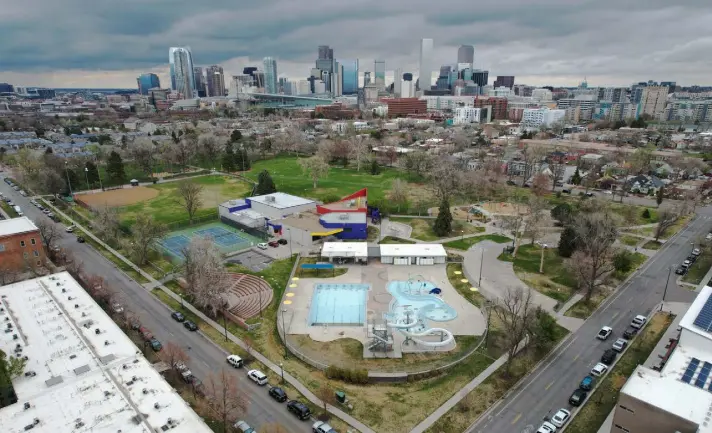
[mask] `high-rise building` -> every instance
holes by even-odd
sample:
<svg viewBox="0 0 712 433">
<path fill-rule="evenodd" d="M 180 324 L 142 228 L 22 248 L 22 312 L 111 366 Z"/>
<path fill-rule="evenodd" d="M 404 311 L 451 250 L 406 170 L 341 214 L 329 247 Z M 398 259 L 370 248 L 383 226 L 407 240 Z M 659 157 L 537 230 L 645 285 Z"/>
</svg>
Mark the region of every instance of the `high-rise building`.
<svg viewBox="0 0 712 433">
<path fill-rule="evenodd" d="M 225 82 L 223 68 L 217 65 L 213 65 L 208 67 L 206 71 L 207 83 L 207 96 L 224 96 L 225 92 Z"/>
<path fill-rule="evenodd" d="M 381 89 L 385 89 L 385 60 L 375 60 L 374 65 L 374 72 L 375 84 Z"/>
<path fill-rule="evenodd" d="M 402 86 L 403 80 L 402 78 L 403 72 L 401 68 L 397 68 L 394 72 L 394 87 L 393 92 L 396 97 L 401 97 Z"/>
<path fill-rule="evenodd" d="M 12 93 L 14 92 L 14 88 L 11 84 L 5 83 L 0 83 L 0 93 Z"/>
<path fill-rule="evenodd" d="M 270 57 L 266 57 L 263 59 L 264 73 L 264 79 L 265 83 L 264 87 L 267 94 L 277 94 L 277 64 L 276 60 Z"/>
<path fill-rule="evenodd" d="M 371 84 L 371 72 L 369 71 L 364 71 L 364 87 L 367 85 Z"/>
<path fill-rule="evenodd" d="M 169 58 L 171 81 L 172 90 L 177 92 L 185 99 L 196 98 L 197 94 L 193 66 L 192 53 L 190 47 L 171 47 L 169 50 Z"/>
<path fill-rule="evenodd" d="M 195 82 L 195 89 L 197 93 L 198 97 L 203 97 L 207 96 L 206 83 L 203 67 L 193 67 Z"/>
<path fill-rule="evenodd" d="M 497 76 L 493 86 L 496 88 L 499 87 L 507 87 L 511 90 L 514 86 L 515 76 Z"/>
<path fill-rule="evenodd" d="M 604 101 L 617 102 L 625 102 L 627 95 L 627 89 L 620 87 L 616 88 L 610 87 L 612 88 L 607 88 L 603 89 L 603 97 L 599 99 Z"/>
<path fill-rule="evenodd" d="M 649 115 L 656 119 L 663 114 L 666 105 L 668 93 L 668 87 L 660 86 L 648 86 L 643 88 L 640 101 L 638 105 L 638 116 L 645 114 Z"/>
<path fill-rule="evenodd" d="M 318 47 L 318 59 L 322 60 L 327 59 L 333 60 L 334 58 L 333 51 L 332 47 L 331 49 L 328 45 L 322 45 Z"/>
<path fill-rule="evenodd" d="M 458 50 L 458 55 L 457 64 L 469 64 L 469 67 L 472 68 L 474 67 L 474 47 L 471 45 L 461 45 Z"/>
<path fill-rule="evenodd" d="M 333 96 L 343 96 L 343 78 L 344 70 L 343 66 L 339 62 L 335 62 L 335 71 L 333 75 L 332 82 L 332 87 L 331 92 Z"/>
<path fill-rule="evenodd" d="M 354 60 L 339 60 L 339 64 L 343 67 L 342 86 L 342 94 L 349 95 L 356 94 L 358 90 L 359 80 L 358 82 L 359 67 L 359 63 L 358 58 Z"/>
<path fill-rule="evenodd" d="M 433 60 L 433 39 L 426 38 L 421 40 L 419 66 L 419 86 L 420 90 L 428 90 L 431 88 L 432 80 L 433 68 L 432 64 Z"/>
<path fill-rule="evenodd" d="M 488 71 L 478 70 L 474 70 L 472 73 L 472 81 L 477 85 L 481 87 L 485 87 L 488 83 Z"/>
<path fill-rule="evenodd" d="M 154 88 L 160 88 L 160 81 L 157 75 L 152 73 L 146 73 L 141 75 L 137 78 L 137 82 L 139 93 L 143 95 L 148 95 L 149 89 Z"/>
<path fill-rule="evenodd" d="M 265 72 L 261 71 L 256 71 L 252 73 L 254 84 L 255 87 L 264 89 L 265 87 Z"/>
</svg>

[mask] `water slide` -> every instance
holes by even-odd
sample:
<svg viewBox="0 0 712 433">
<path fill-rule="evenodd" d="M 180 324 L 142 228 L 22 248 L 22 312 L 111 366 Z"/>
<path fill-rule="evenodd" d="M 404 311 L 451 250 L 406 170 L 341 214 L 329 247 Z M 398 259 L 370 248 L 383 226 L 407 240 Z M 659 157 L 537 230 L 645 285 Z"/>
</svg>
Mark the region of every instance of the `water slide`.
<svg viewBox="0 0 712 433">
<path fill-rule="evenodd" d="M 450 344 L 454 339 L 454 335 L 448 330 L 441 328 L 433 328 L 422 331 L 423 332 L 412 333 L 408 331 L 411 328 L 418 325 L 418 320 L 415 316 L 412 322 L 400 323 L 396 321 L 392 322 L 387 319 L 387 326 L 398 329 L 405 335 L 417 343 L 427 347 L 441 347 Z M 442 341 L 437 341 L 437 342 L 421 340 L 419 337 L 434 335 L 442 332 L 448 336 Z"/>
</svg>

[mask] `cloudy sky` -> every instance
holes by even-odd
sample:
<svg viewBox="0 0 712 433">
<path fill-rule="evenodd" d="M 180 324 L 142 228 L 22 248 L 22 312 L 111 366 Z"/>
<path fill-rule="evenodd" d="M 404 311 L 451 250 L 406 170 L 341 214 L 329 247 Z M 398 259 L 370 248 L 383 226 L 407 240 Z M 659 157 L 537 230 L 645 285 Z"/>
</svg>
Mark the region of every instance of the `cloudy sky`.
<svg viewBox="0 0 712 433">
<path fill-rule="evenodd" d="M 167 88 L 168 47 L 190 45 L 196 65 L 221 64 L 227 74 L 240 73 L 245 65 L 260 65 L 264 55 L 277 58 L 279 75 L 302 79 L 313 66 L 319 44 L 331 45 L 337 58 L 360 58 L 361 70 L 372 70 L 373 58 L 383 58 L 389 71 L 400 67 L 417 75 L 419 38 L 434 38 L 436 65 L 455 63 L 459 44 L 475 45 L 475 67 L 489 70 L 491 75 L 515 75 L 518 83 L 538 85 L 575 85 L 587 76 L 589 85 L 626 85 L 642 80 L 676 81 L 680 84 L 711 84 L 712 56 L 712 10 L 709 0 L 433 0 L 212 0 L 205 2 L 193 0 L 0 0 L 0 82 L 53 87 L 135 87 L 138 73 L 155 72 Z"/>
</svg>

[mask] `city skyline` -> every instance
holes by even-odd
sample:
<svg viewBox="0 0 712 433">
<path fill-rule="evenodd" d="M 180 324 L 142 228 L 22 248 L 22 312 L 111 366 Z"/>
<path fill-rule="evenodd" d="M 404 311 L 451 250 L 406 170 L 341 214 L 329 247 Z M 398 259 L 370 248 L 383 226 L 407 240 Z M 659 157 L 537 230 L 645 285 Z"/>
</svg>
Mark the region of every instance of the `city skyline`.
<svg viewBox="0 0 712 433">
<path fill-rule="evenodd" d="M 135 6 L 114 4 L 85 6 L 78 2 L 34 4 L 16 3 L 7 6 L 0 20 L 9 37 L 0 41 L 1 79 L 21 85 L 43 85 L 53 87 L 131 87 L 140 73 L 156 73 L 163 82 L 167 81 L 166 46 L 191 45 L 197 65 L 220 64 L 228 74 L 238 72 L 242 66 L 258 64 L 268 55 L 279 60 L 280 74 L 292 78 L 304 77 L 313 63 L 315 46 L 328 43 L 342 58 L 361 58 L 361 65 L 370 65 L 375 58 L 386 60 L 389 76 L 397 68 L 417 74 L 419 38 L 434 38 L 433 66 L 456 62 L 457 48 L 463 44 L 475 45 L 475 67 L 487 69 L 494 75 L 516 75 L 522 83 L 574 85 L 585 76 L 596 85 L 625 85 L 645 79 L 673 80 L 684 85 L 706 84 L 706 72 L 712 65 L 712 60 L 698 54 L 712 43 L 704 37 L 712 12 L 690 0 L 672 6 L 658 2 L 632 2 L 624 15 L 615 13 L 608 0 L 589 4 L 548 2 L 529 11 L 522 1 L 474 4 L 458 0 L 444 11 L 437 5 L 417 0 L 406 8 L 392 0 L 326 4 L 315 11 L 302 10 L 292 2 L 279 1 L 252 5 L 238 12 L 225 0 L 219 0 L 207 12 L 191 1 L 169 9 L 149 1 Z M 656 29 L 684 20 L 685 24 L 673 32 L 660 32 Z M 70 33 L 60 29 L 67 22 L 77 23 Z M 281 16 L 275 23 L 264 23 L 267 16 Z M 595 49 L 580 50 L 595 43 Z M 46 15 L 57 19 L 45 22 Z"/>
</svg>

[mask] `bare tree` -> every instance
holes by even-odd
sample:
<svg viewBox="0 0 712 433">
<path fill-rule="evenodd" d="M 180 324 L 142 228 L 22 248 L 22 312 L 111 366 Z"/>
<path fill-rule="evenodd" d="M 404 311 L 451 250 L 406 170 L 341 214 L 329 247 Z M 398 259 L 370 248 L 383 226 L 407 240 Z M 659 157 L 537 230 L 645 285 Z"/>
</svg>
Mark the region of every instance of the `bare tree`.
<svg viewBox="0 0 712 433">
<path fill-rule="evenodd" d="M 232 281 L 225 271 L 221 253 L 215 245 L 212 239 L 204 237 L 193 237 L 188 245 L 182 251 L 184 258 L 184 276 L 188 285 L 188 291 L 193 298 L 193 302 L 199 307 L 205 310 L 214 317 L 226 302 L 226 297 Z"/>
<path fill-rule="evenodd" d="M 127 146 L 127 153 L 141 169 L 144 173 L 152 175 L 156 161 L 156 157 L 158 153 L 158 147 L 155 142 L 151 141 L 149 137 L 139 137 Z"/>
<path fill-rule="evenodd" d="M 531 291 L 520 288 L 508 288 L 504 295 L 498 302 L 493 311 L 499 319 L 504 329 L 502 334 L 508 357 L 505 365 L 506 373 L 509 374 L 511 369 L 511 365 L 516 355 L 520 344 L 525 338 L 533 318 L 534 308 L 532 301 Z"/>
<path fill-rule="evenodd" d="M 214 415 L 217 419 L 221 420 L 224 426 L 231 425 L 248 410 L 249 401 L 246 397 L 244 391 L 241 390 L 235 375 L 227 372 L 223 367 L 219 373 L 211 373 L 208 377 L 205 383 L 206 389 L 206 397 L 205 402 L 207 407 Z"/>
<path fill-rule="evenodd" d="M 439 200 L 448 200 L 458 191 L 462 188 L 463 180 L 463 172 L 451 163 L 445 160 L 436 162 L 428 177 L 430 186 Z"/>
<path fill-rule="evenodd" d="M 316 395 L 322 402 L 323 406 L 324 412 L 327 412 L 327 405 L 334 405 L 336 401 L 335 397 L 335 393 L 333 389 L 329 383 L 322 383 L 318 389 Z"/>
<path fill-rule="evenodd" d="M 203 186 L 193 181 L 184 180 L 179 182 L 177 190 L 178 194 L 177 202 L 185 209 L 188 214 L 190 224 L 192 225 L 195 214 L 201 207 L 203 203 L 202 194 L 204 189 Z"/>
<path fill-rule="evenodd" d="M 62 236 L 61 231 L 58 225 L 45 219 L 40 219 L 36 224 L 43 242 L 47 249 L 47 251 L 49 254 L 53 253 L 51 248 L 54 241 Z"/>
<path fill-rule="evenodd" d="M 126 249 L 127 251 L 131 251 L 132 255 L 139 265 L 144 265 L 148 259 L 150 249 L 154 243 L 165 236 L 167 232 L 167 227 L 163 224 L 155 221 L 151 215 L 145 214 L 137 214 L 135 223 L 131 228 L 132 235 Z"/>
<path fill-rule="evenodd" d="M 104 240 L 110 243 L 118 241 L 120 234 L 120 222 L 118 210 L 112 207 L 104 206 L 97 209 L 95 213 L 95 218 L 93 222 L 93 226 L 97 233 L 101 235 Z"/>
<path fill-rule="evenodd" d="M 541 162 L 546 154 L 546 150 L 542 147 L 537 146 L 525 145 L 521 152 L 521 160 L 524 164 L 523 171 L 523 177 L 521 185 L 522 187 L 531 178 L 538 166 L 540 166 Z"/>
<path fill-rule="evenodd" d="M 604 209 L 603 211 L 590 213 L 580 213 L 574 224 L 578 249 L 569 262 L 570 267 L 576 275 L 581 289 L 585 290 L 585 301 L 589 301 L 596 288 L 603 284 L 603 277 L 613 270 L 612 260 L 615 253 L 614 243 L 618 235 L 617 222 L 610 212 Z"/>
<path fill-rule="evenodd" d="M 194 155 L 198 145 L 198 140 L 194 133 L 188 133 L 180 140 L 172 145 L 171 144 L 169 155 L 170 159 L 181 167 L 183 171 Z"/>
<path fill-rule="evenodd" d="M 326 177 L 328 175 L 329 165 L 327 161 L 320 155 L 316 155 L 309 158 L 303 159 L 299 159 L 298 163 L 303 171 L 310 176 L 313 182 L 313 188 L 316 188 L 318 183 L 319 179 Z"/>
<path fill-rule="evenodd" d="M 368 139 L 361 135 L 357 135 L 349 137 L 348 141 L 349 147 L 349 155 L 352 160 L 356 162 L 357 171 L 360 171 L 361 165 L 363 161 L 367 160 L 368 157 L 371 151 L 371 146 Z"/>
<path fill-rule="evenodd" d="M 214 163 L 217 159 L 219 155 L 221 150 L 225 148 L 225 143 L 223 139 L 219 139 L 211 134 L 204 134 L 199 137 L 199 146 L 200 152 L 209 162 Z"/>
<path fill-rule="evenodd" d="M 665 234 L 668 229 L 675 225 L 681 216 L 679 210 L 675 208 L 666 208 L 659 211 L 658 216 L 658 223 L 655 229 L 655 239 L 656 241 Z"/>
<path fill-rule="evenodd" d="M 391 202 L 397 206 L 398 213 L 400 211 L 401 206 L 407 202 L 408 194 L 408 183 L 400 178 L 397 178 L 392 181 L 391 188 L 388 192 L 388 198 Z"/>
<path fill-rule="evenodd" d="M 540 173 L 532 177 L 531 188 L 532 192 L 537 196 L 541 196 L 549 189 L 549 185 L 550 179 L 546 174 Z"/>
<path fill-rule="evenodd" d="M 178 371 L 178 369 L 181 364 L 184 365 L 190 360 L 190 358 L 183 349 L 183 348 L 176 344 L 171 341 L 164 344 L 163 348 L 159 354 L 159 358 L 168 364 L 174 371 Z"/>
<path fill-rule="evenodd" d="M 541 235 L 543 224 L 546 219 L 546 211 L 548 208 L 548 203 L 544 198 L 533 196 L 528 200 L 529 211 L 529 215 L 524 221 L 524 234 L 528 234 L 531 240 L 533 244 Z M 518 245 L 521 241 L 521 237 L 520 235 Z"/>
<path fill-rule="evenodd" d="M 427 175 L 434 166 L 434 160 L 432 156 L 422 151 L 408 152 L 398 161 L 402 169 L 409 173 L 419 177 Z"/>
</svg>

